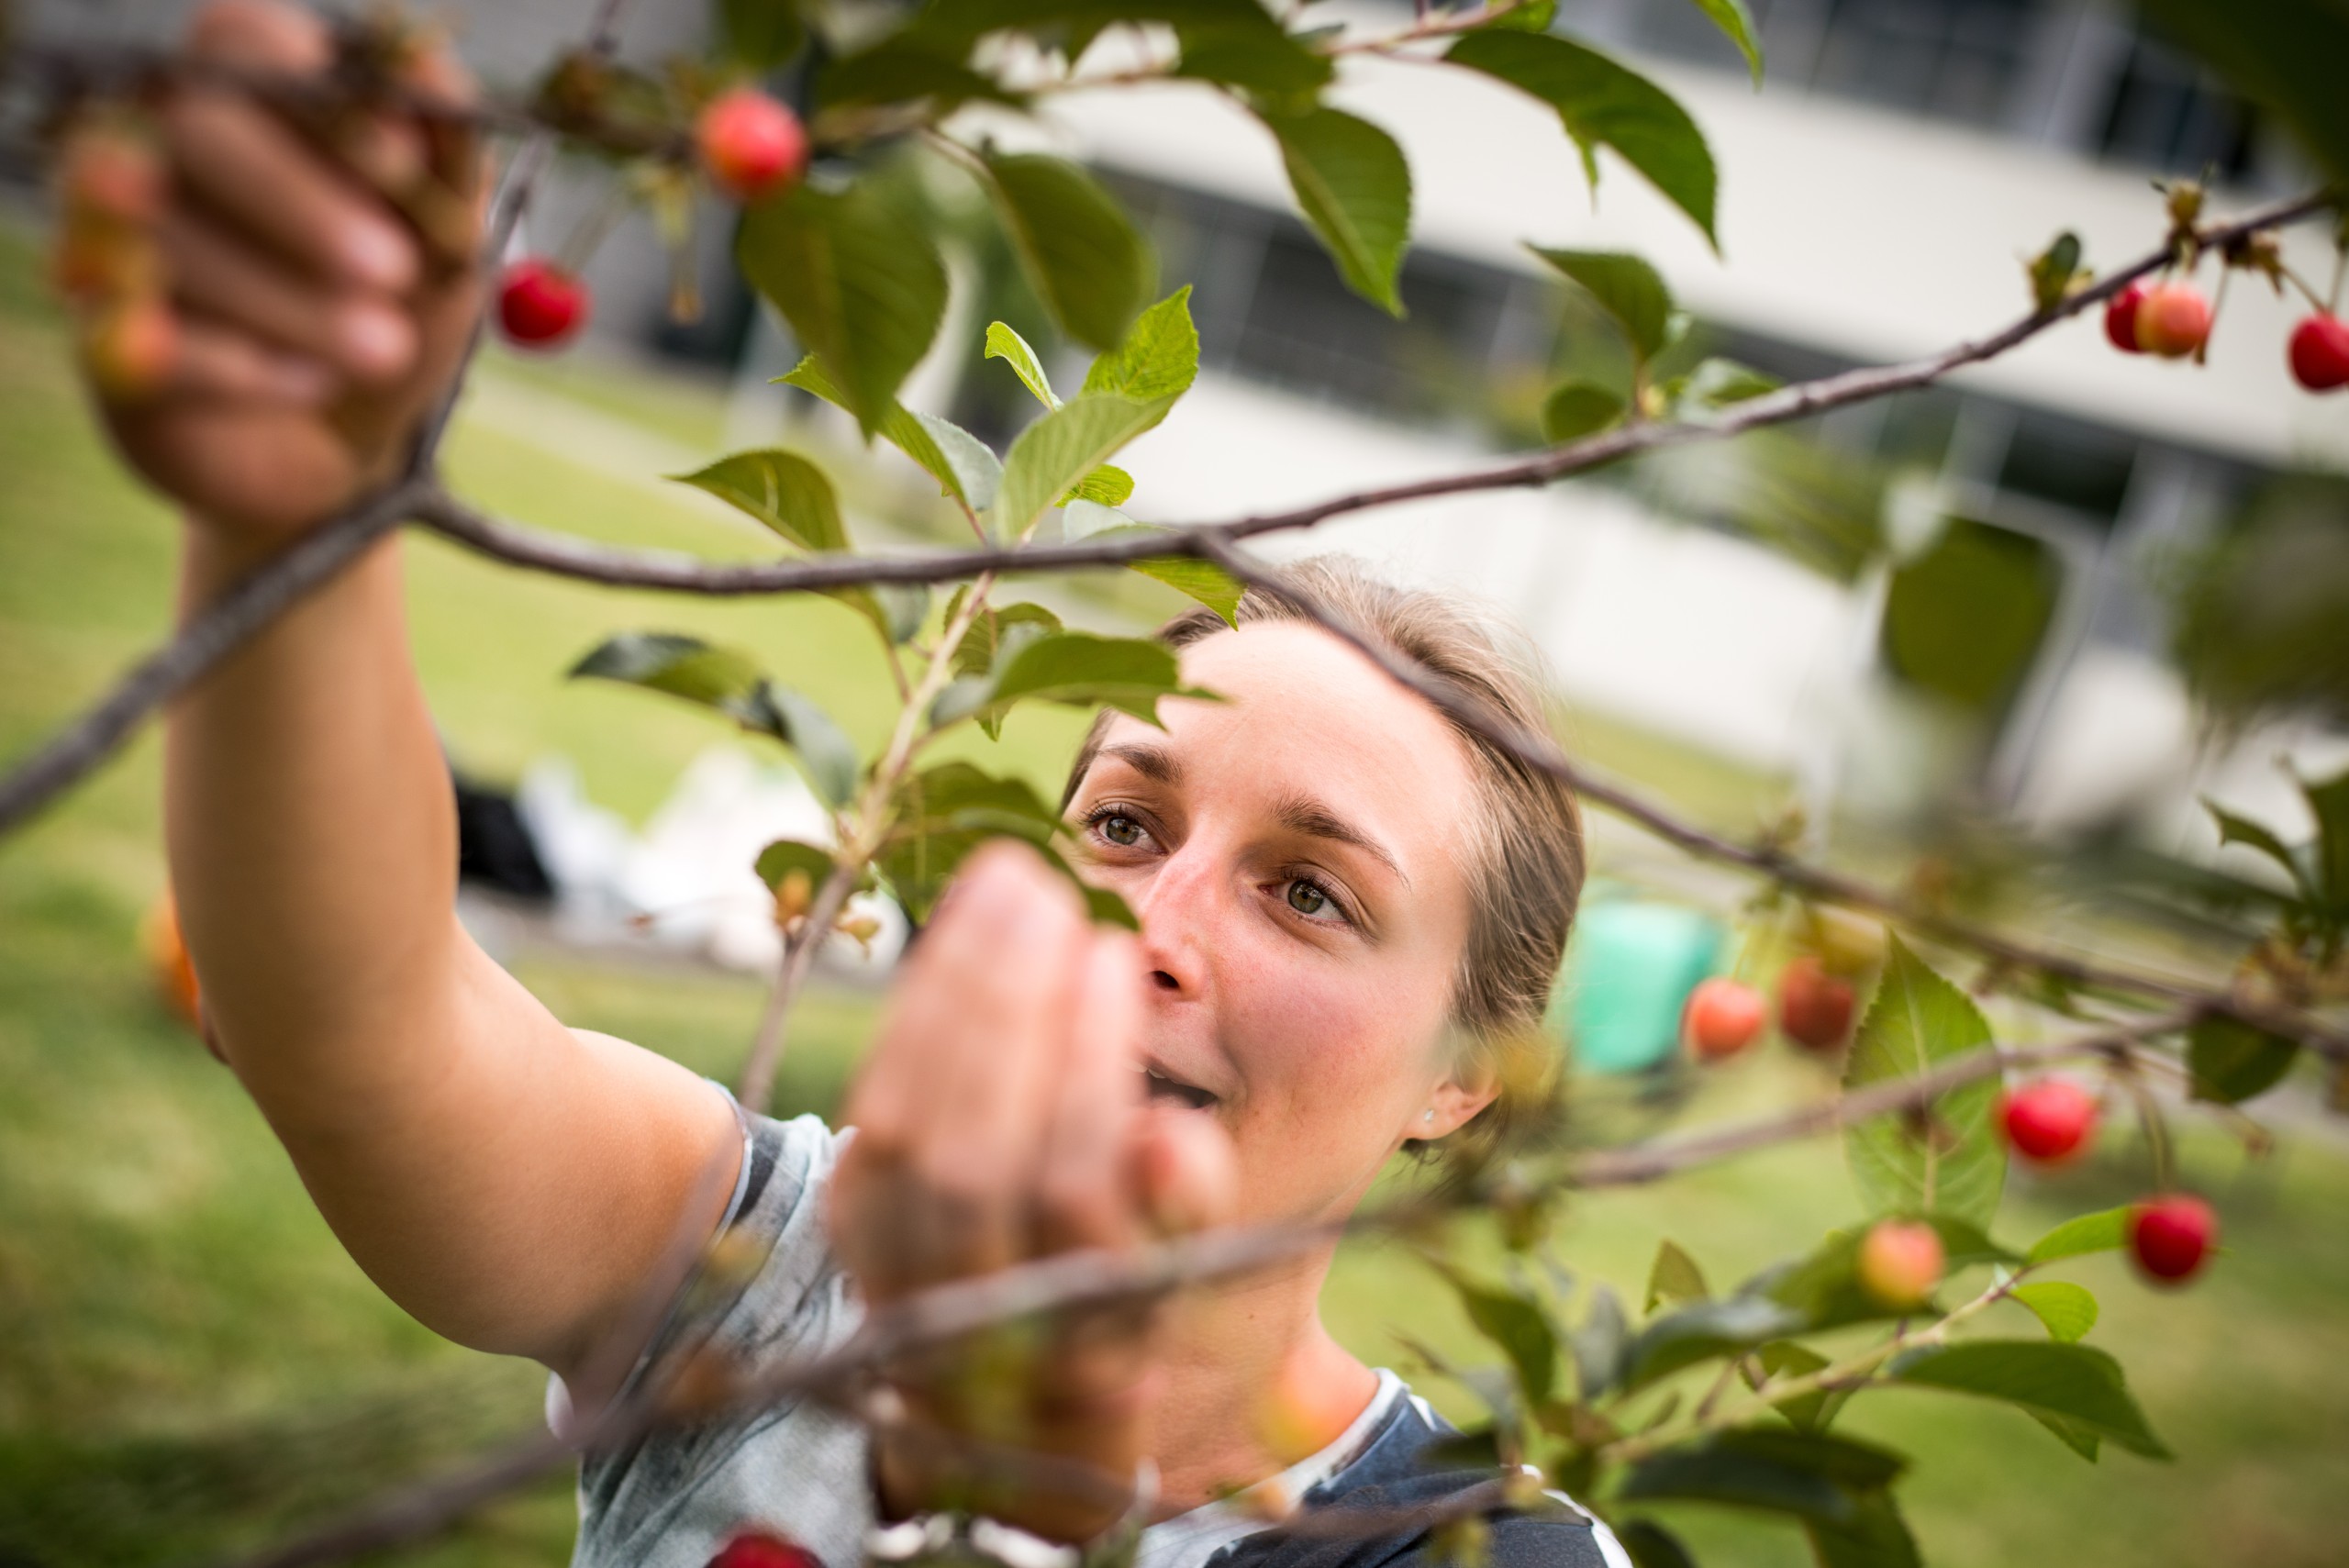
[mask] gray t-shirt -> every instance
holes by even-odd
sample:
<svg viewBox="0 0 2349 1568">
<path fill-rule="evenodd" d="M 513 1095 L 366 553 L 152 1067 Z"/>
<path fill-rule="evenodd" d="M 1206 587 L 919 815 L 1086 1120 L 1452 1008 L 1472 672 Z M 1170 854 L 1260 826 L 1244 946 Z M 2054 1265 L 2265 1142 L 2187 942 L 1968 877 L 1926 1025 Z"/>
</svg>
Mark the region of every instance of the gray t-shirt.
<svg viewBox="0 0 2349 1568">
<path fill-rule="evenodd" d="M 873 1517 L 865 1430 L 816 1405 L 786 1401 L 747 1418 L 698 1427 L 663 1429 L 629 1446 L 593 1455 L 582 1462 L 574 1568 L 704 1568 L 727 1538 L 750 1528 L 796 1540 L 832 1568 L 857 1568 Z M 811 1115 L 790 1121 L 747 1118 L 743 1162 L 726 1227 L 767 1249 L 763 1262 L 734 1296 L 667 1325 L 651 1355 L 683 1335 L 707 1328 L 713 1345 L 757 1363 L 800 1359 L 837 1348 L 856 1330 L 862 1310 L 828 1241 L 827 1190 L 847 1137 Z M 1414 1437 L 1449 1429 L 1390 1372 L 1381 1371 L 1378 1396 L 1339 1440 L 1266 1484 L 1296 1499 L 1343 1488 L 1351 1471 L 1385 1473 Z M 1150 1527 L 1141 1540 L 1141 1568 L 1196 1568 L 1264 1529 L 1260 1518 L 1228 1505 L 1213 1504 Z M 1584 1519 L 1562 1539 L 1575 1551 L 1536 1551 L 1537 1561 L 1570 1564 L 1596 1546 L 1607 1568 L 1628 1568 L 1628 1560 L 1604 1529 Z M 559 1417 L 566 1402 L 559 1381 L 550 1387 L 550 1418 Z"/>
</svg>

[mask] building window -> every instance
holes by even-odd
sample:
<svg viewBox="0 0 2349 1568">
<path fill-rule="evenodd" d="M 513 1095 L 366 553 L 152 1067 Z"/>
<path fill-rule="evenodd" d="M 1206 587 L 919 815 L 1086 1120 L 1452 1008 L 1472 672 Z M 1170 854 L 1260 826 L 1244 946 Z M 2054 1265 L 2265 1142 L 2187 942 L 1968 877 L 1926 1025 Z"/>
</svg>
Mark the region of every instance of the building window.
<svg viewBox="0 0 2349 1568">
<path fill-rule="evenodd" d="M 2112 86 L 2096 150 L 2106 160 L 2196 176 L 2208 168 L 2228 182 L 2243 179 L 2254 172 L 2257 127 L 2255 113 L 2186 54 L 2141 34 L 2133 40 Z"/>
</svg>

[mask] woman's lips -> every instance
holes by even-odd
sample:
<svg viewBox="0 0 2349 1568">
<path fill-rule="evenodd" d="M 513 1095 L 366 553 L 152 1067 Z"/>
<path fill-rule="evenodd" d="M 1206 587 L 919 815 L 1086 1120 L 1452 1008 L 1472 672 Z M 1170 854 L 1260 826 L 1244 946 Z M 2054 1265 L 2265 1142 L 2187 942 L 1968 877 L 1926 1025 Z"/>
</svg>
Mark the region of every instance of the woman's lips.
<svg viewBox="0 0 2349 1568">
<path fill-rule="evenodd" d="M 1145 1066 L 1143 1071 L 1147 1098 L 1152 1103 L 1171 1103 L 1199 1110 L 1209 1109 L 1218 1103 L 1218 1096 L 1208 1091 L 1178 1080 L 1153 1067 Z"/>
</svg>

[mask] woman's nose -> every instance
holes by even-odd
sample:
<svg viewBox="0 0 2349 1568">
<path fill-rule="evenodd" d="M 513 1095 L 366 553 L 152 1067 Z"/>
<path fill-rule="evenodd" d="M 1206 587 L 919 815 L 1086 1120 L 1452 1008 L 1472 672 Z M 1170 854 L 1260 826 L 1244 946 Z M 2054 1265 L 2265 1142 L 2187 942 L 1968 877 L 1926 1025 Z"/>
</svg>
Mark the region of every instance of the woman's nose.
<svg viewBox="0 0 2349 1568">
<path fill-rule="evenodd" d="M 1141 951 L 1154 991 L 1163 995 L 1197 998 L 1204 995 L 1209 937 L 1219 916 L 1220 883 L 1208 857 L 1192 853 L 1188 846 L 1160 863 L 1133 905 L 1141 928 Z"/>
</svg>

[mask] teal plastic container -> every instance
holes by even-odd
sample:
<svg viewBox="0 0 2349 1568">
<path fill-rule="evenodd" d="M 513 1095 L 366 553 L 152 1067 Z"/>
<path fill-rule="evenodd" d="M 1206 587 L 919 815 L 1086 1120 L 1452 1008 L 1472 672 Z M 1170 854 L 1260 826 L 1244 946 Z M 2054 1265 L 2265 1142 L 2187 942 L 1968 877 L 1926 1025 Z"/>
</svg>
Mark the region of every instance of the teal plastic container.
<svg viewBox="0 0 2349 1568">
<path fill-rule="evenodd" d="M 1700 910 L 1664 902 L 1626 897 L 1587 902 L 1578 917 L 1549 1011 L 1548 1026 L 1568 1044 L 1579 1072 L 1619 1074 L 1642 1072 L 1669 1060 L 1678 1048 L 1681 1018 L 1687 995 L 1719 963 L 1727 932 L 1720 921 Z"/>
</svg>

